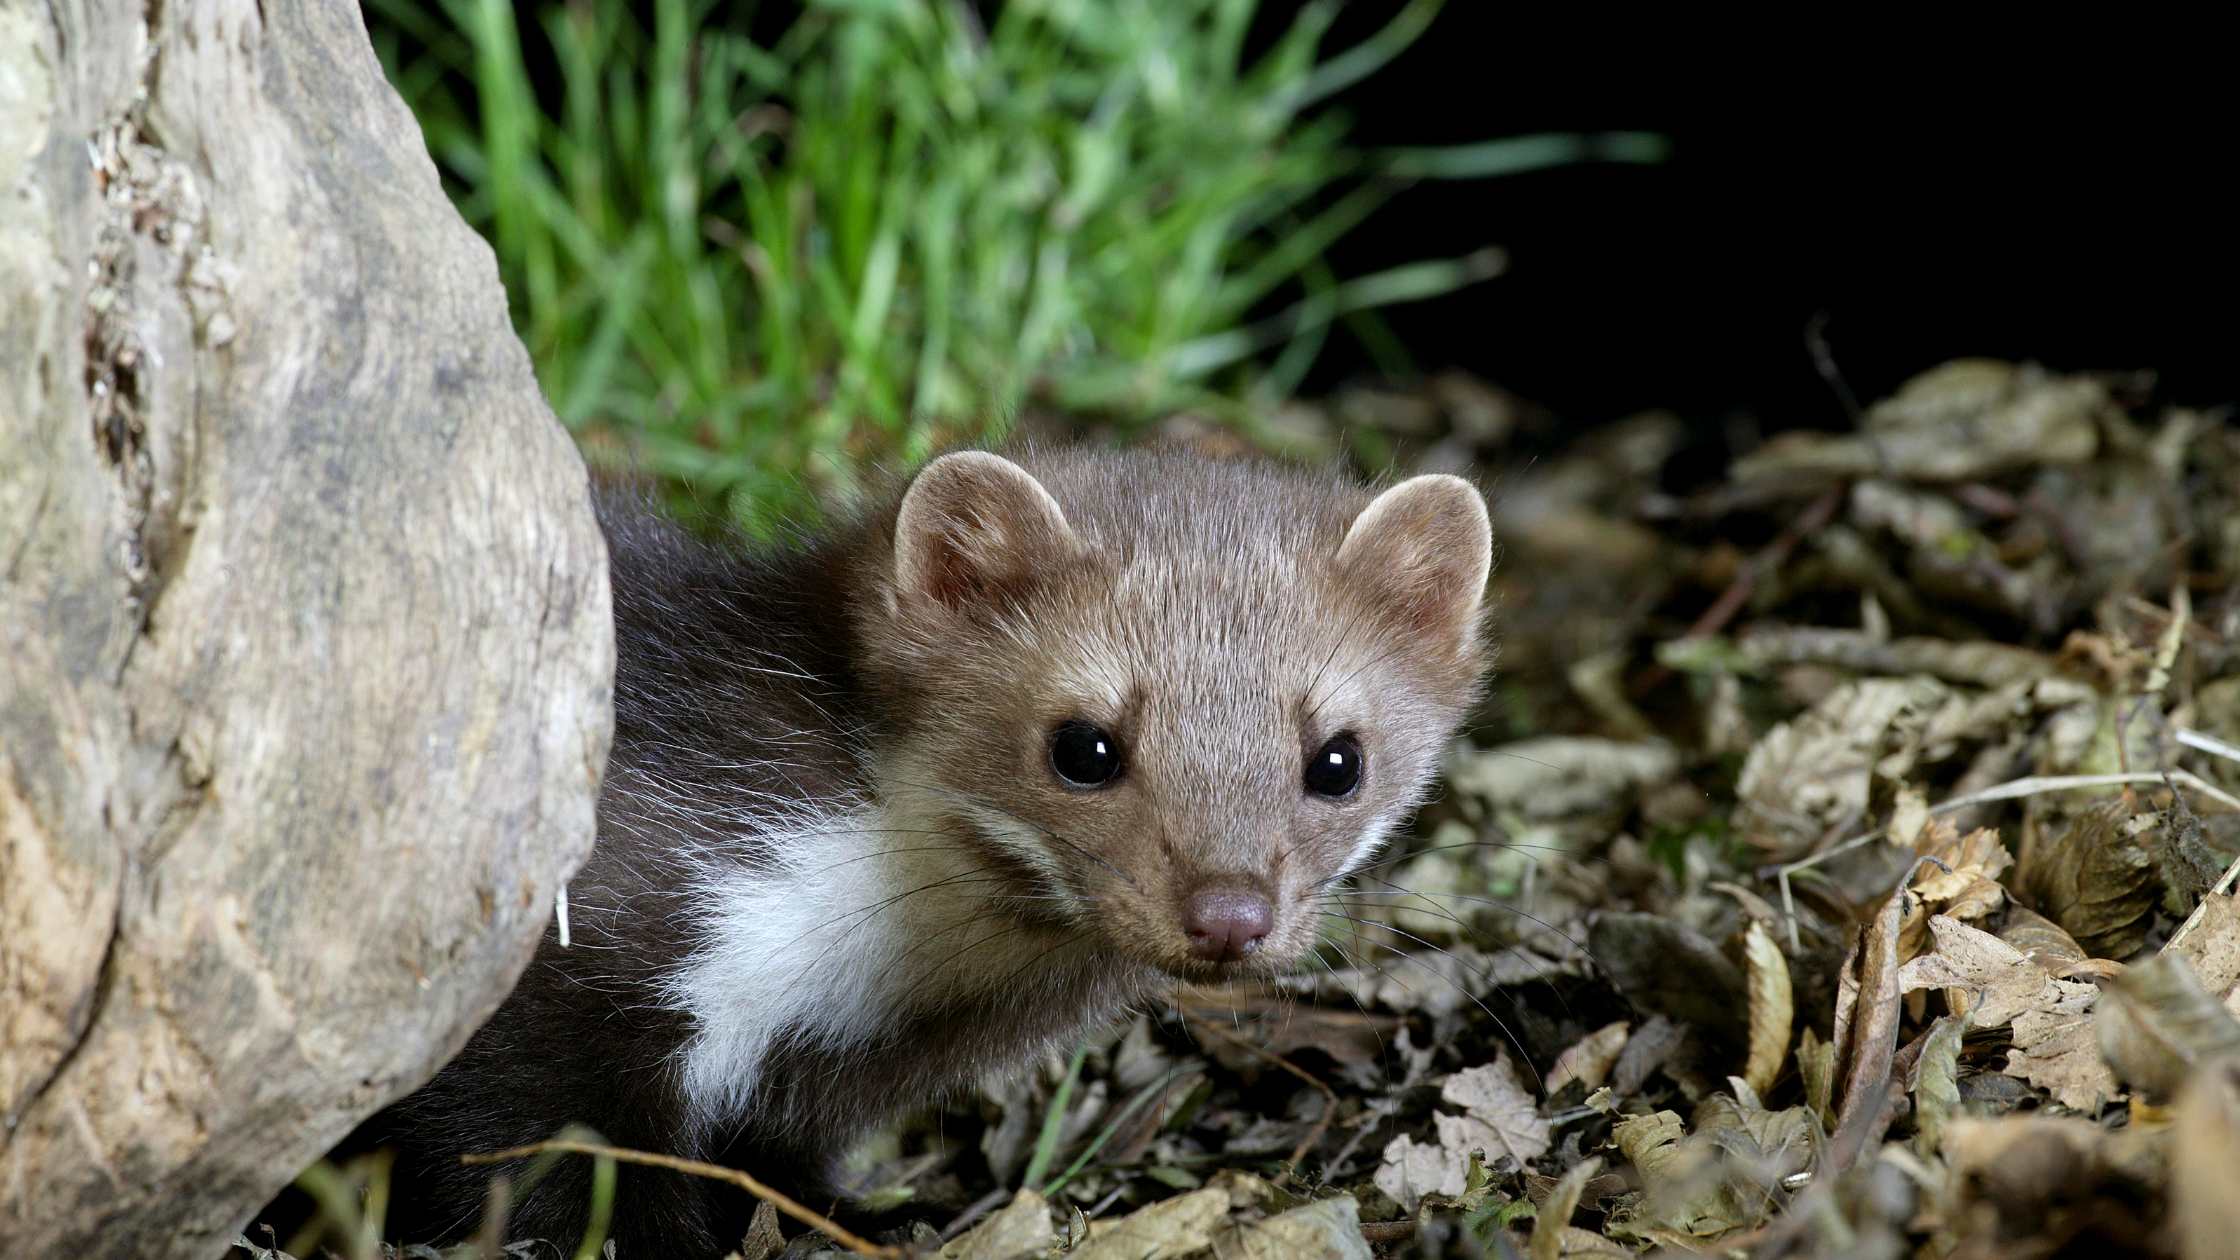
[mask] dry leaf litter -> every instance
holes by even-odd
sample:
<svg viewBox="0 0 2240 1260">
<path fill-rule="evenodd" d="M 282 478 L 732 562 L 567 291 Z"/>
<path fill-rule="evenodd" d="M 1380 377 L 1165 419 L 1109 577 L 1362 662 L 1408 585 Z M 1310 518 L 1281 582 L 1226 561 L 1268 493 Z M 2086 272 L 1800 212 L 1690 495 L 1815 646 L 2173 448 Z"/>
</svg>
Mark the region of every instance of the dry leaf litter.
<svg viewBox="0 0 2240 1260">
<path fill-rule="evenodd" d="M 886 1236 L 951 1260 L 1343 1260 L 1711 1254 L 1758 1257 L 2240 1257 L 2240 920 L 2231 893 L 2240 840 L 2240 432 L 2223 416 L 2155 403 L 2151 380 L 1971 359 L 1931 369 L 1867 411 L 1855 433 L 1734 434 L 1709 456 L 1674 416 L 1643 414 L 1558 449 L 1550 417 L 1496 387 L 1450 375 L 1409 390 L 1364 388 L 1283 414 L 1263 443 L 1385 471 L 1458 471 L 1487 485 L 1502 555 L 1492 587 L 1501 657 L 1488 697 L 1412 836 L 1330 901 L 1326 946 L 1311 969 L 1268 983 L 1176 991 L 1162 1009 L 1022 1079 L 986 1081 L 976 1100 L 923 1115 L 860 1153 L 854 1196 L 917 1223 Z M 742 1260 L 831 1250 L 819 1235 L 745 1241 Z M 1235 437 L 1179 416 L 1159 436 L 1222 453 Z"/>
</svg>

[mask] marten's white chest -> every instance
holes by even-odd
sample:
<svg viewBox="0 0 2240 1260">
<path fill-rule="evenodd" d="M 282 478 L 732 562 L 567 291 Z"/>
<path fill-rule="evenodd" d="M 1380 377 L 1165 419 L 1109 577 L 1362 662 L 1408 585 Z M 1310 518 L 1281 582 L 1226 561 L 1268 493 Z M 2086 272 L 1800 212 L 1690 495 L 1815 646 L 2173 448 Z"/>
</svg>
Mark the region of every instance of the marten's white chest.
<svg viewBox="0 0 2240 1260">
<path fill-rule="evenodd" d="M 757 849 L 773 859 L 752 864 L 716 855 L 699 861 L 691 892 L 701 945 L 668 981 L 666 998 L 689 1015 L 694 1032 L 680 1049 L 675 1069 L 695 1123 L 718 1128 L 752 1109 L 766 1059 L 781 1045 L 838 1055 L 877 1045 L 908 1017 L 1018 994 L 1023 1001 L 1072 1005 L 1052 1026 L 1105 1018 L 1128 990 L 1121 973 L 1142 971 L 1099 951 L 1091 937 L 1047 921 L 1030 925 L 1005 912 L 1004 879 L 955 843 L 952 816 L 939 810 L 912 810 L 890 802 L 862 802 L 832 812 L 804 812 L 781 828 L 765 830 Z"/>
</svg>

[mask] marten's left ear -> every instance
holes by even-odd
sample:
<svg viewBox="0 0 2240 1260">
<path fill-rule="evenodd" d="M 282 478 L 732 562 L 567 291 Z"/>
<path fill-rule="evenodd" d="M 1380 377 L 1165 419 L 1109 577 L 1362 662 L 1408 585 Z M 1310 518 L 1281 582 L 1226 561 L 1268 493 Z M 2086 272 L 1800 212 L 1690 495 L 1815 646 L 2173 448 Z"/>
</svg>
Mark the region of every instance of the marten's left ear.
<svg viewBox="0 0 2240 1260">
<path fill-rule="evenodd" d="M 927 599 L 957 612 L 996 599 L 1079 555 L 1080 544 L 1056 501 L 1034 477 L 1010 461 L 986 452 L 966 451 L 939 457 L 919 473 L 904 496 L 895 525 L 894 580 L 896 596 L 906 604 Z"/>
<path fill-rule="evenodd" d="M 1376 601 L 1395 612 L 1403 623 L 1426 630 L 1465 633 L 1474 625 L 1492 565 L 1492 544 L 1489 517 L 1481 495 L 1470 483 L 1452 475 L 1430 474 L 1413 477 L 1383 492 L 1354 520 L 1336 555 L 1337 568 L 1344 579 L 1366 589 Z"/>
</svg>

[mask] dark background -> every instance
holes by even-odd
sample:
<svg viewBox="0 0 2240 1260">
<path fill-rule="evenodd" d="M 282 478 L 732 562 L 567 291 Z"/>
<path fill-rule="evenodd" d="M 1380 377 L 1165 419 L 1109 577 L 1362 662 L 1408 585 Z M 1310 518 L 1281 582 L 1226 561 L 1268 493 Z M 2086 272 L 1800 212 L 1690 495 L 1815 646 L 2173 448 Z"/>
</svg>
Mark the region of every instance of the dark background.
<svg viewBox="0 0 2240 1260">
<path fill-rule="evenodd" d="M 1746 19 L 1587 6 L 1527 6 L 1451 0 L 1422 41 L 1339 99 L 1363 145 L 1457 143 L 1546 130 L 1649 129 L 1670 137 L 1674 156 L 1662 167 L 1587 166 L 1486 181 L 1417 184 L 1334 251 L 1341 275 L 1498 243 L 1511 253 L 1510 272 L 1476 288 L 1386 314 L 1423 369 L 1459 365 L 1545 404 L 1569 422 L 1590 424 L 1666 406 L 1713 434 L 1744 418 L 1765 431 L 1850 424 L 1804 348 L 1804 325 L 1818 311 L 1842 374 L 1870 402 L 1921 369 L 1962 354 L 2037 360 L 2057 369 L 2158 369 L 2161 398 L 2206 406 L 2240 399 L 2231 299 L 2240 276 L 2228 182 L 2236 148 L 2232 95 L 2205 28 L 2097 13 L 2093 26 L 2048 27 L 2044 15 L 2006 19 L 1884 9 L 1811 27 L 1763 10 Z M 1308 388 L 1317 392 L 1369 368 L 1359 343 L 1337 334 Z M 1357 41 L 1400 7 L 1361 0 L 1343 14 L 1326 51 Z"/>
</svg>

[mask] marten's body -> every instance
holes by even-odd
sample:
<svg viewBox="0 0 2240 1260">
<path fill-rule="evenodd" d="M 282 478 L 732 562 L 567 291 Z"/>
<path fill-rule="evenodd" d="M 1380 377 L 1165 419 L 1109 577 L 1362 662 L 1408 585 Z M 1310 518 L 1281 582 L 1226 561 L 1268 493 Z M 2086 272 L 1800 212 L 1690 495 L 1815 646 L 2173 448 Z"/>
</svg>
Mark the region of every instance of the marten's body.
<svg viewBox="0 0 2240 1260">
<path fill-rule="evenodd" d="M 402 1156 L 399 1206 L 423 1218 L 414 1240 L 464 1235 L 479 1217 L 488 1170 L 459 1168 L 457 1155 L 533 1142 L 579 1121 L 619 1144 L 727 1163 L 804 1194 L 822 1194 L 835 1160 L 875 1125 L 996 1069 L 1065 1047 L 1178 976 L 1203 979 L 1286 968 L 1313 947 L 1323 893 L 1368 856 L 1415 803 L 1480 672 L 1479 603 L 1491 550 L 1481 501 L 1455 478 L 1419 477 L 1376 498 L 1333 478 L 1170 454 L 1059 454 L 1009 461 L 971 452 L 937 461 L 888 506 L 796 547 L 753 556 L 699 545 L 656 516 L 606 505 L 617 625 L 616 729 L 594 854 L 570 886 L 571 945 L 550 932 L 513 995 L 452 1064 L 375 1126 Z M 737 1243 L 753 1201 L 717 1183 L 626 1166 L 612 1226 L 620 1258 L 719 1256 Z M 565 1161 L 513 1210 L 512 1235 L 574 1240 L 589 1204 L 587 1160 Z"/>
</svg>

